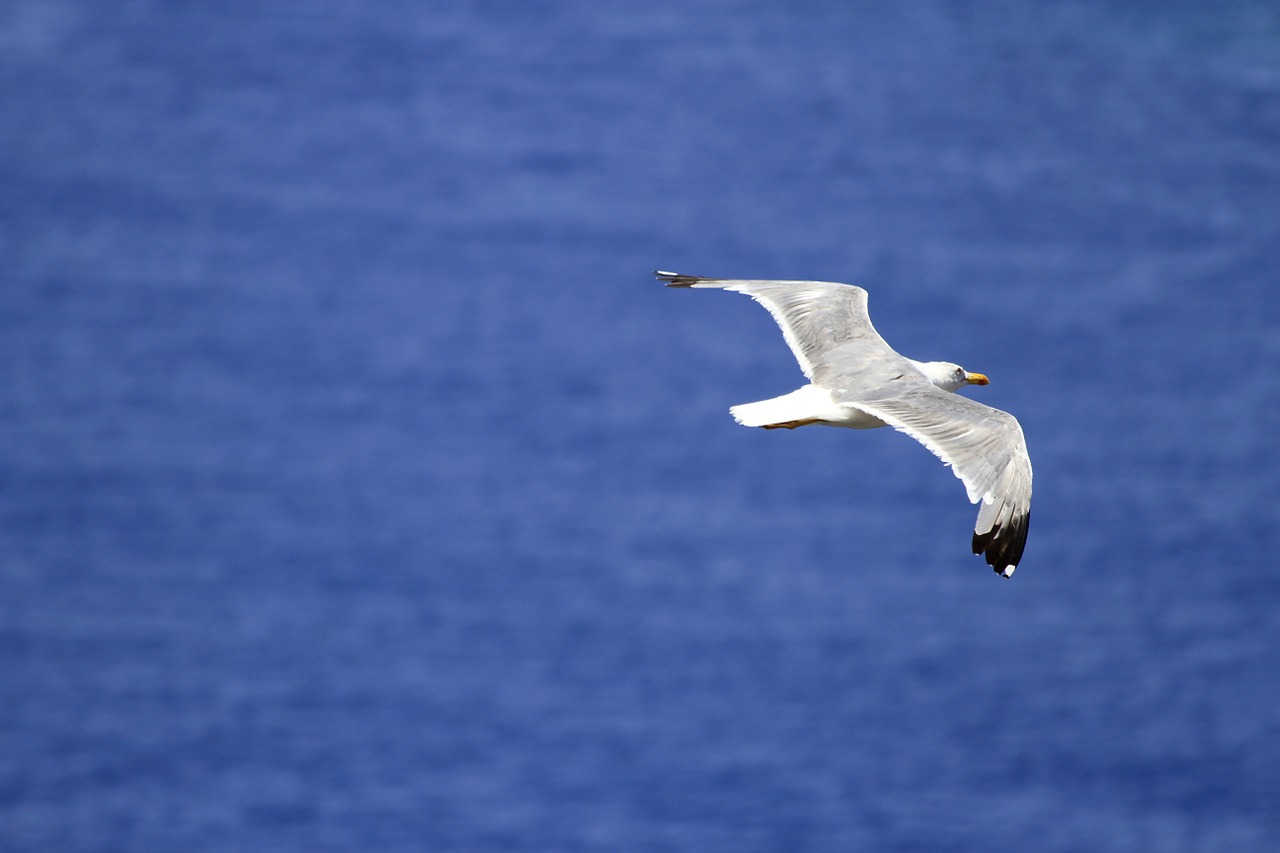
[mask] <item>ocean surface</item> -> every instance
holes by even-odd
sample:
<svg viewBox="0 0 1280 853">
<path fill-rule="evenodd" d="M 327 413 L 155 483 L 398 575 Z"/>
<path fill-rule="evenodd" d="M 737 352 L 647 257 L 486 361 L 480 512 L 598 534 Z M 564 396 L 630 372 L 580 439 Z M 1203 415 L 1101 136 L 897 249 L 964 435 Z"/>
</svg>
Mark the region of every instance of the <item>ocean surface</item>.
<svg viewBox="0 0 1280 853">
<path fill-rule="evenodd" d="M 211 2 L 8 0 L 0 6 L 0 851 L 50 851 L 1271 851 L 1280 850 L 1280 10 L 1273 2 L 593 2 Z M 831 279 L 866 285 L 878 330 L 907 356 L 957 361 L 993 382 L 964 392 L 1021 419 L 1037 473 L 1030 545 L 1008 582 L 967 552 L 974 513 L 960 484 L 923 448 L 894 431 L 745 430 L 725 410 L 794 389 L 804 380 L 767 313 L 740 295 L 663 289 L 653 268 L 710 276 Z"/>
</svg>

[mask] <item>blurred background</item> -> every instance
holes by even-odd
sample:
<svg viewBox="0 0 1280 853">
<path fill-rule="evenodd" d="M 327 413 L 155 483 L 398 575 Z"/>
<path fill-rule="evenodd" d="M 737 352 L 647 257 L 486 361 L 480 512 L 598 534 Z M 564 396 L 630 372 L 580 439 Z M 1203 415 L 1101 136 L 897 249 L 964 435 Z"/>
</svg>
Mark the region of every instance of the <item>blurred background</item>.
<svg viewBox="0 0 1280 853">
<path fill-rule="evenodd" d="M 1280 849 L 1280 460 L 1280 9 L 1272 2 L 589 2 L 118 2 L 9 0 L 0 7 L 0 848 L 7 850 L 504 850 L 1267 851 Z M 825 279 L 865 284 L 878 330 L 907 356 L 957 361 L 993 380 L 967 394 L 1020 417 L 1038 476 L 1029 549 L 1008 582 L 967 552 L 974 514 L 959 483 L 923 448 L 893 431 L 744 430 L 726 408 L 795 389 L 803 379 L 767 313 L 737 294 L 664 290 L 653 268 L 710 276 Z"/>
</svg>

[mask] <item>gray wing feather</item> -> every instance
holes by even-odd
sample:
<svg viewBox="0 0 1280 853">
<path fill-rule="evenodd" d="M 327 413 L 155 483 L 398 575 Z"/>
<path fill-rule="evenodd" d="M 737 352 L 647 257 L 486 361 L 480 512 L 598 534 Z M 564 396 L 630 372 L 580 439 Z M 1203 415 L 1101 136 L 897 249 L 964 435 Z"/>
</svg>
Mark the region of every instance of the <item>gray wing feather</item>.
<svg viewBox="0 0 1280 853">
<path fill-rule="evenodd" d="M 872 326 L 867 309 L 867 292 L 859 286 L 832 282 L 807 281 L 735 280 L 686 276 L 659 271 L 655 274 L 671 287 L 715 288 L 744 293 L 765 307 L 777 323 L 806 377 L 812 379 L 828 354 L 835 350 L 857 344 L 870 344 L 878 350 L 893 352 Z"/>
<path fill-rule="evenodd" d="M 953 470 L 965 485 L 970 502 L 981 504 L 974 535 L 974 553 L 985 553 L 988 563 L 1005 575 L 1011 574 L 1022 555 L 1027 535 L 1032 488 L 1032 469 L 1022 429 L 1012 415 L 926 384 L 911 383 L 892 398 L 863 400 L 836 397 L 842 403 L 879 418 L 923 444 Z"/>
</svg>

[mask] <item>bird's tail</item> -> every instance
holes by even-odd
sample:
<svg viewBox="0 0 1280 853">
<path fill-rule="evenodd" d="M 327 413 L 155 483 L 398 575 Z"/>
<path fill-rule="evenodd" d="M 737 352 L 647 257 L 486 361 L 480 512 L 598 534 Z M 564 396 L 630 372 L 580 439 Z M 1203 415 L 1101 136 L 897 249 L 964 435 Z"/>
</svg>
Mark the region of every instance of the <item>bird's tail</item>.
<svg viewBox="0 0 1280 853">
<path fill-rule="evenodd" d="M 769 427 L 821 420 L 812 386 L 806 386 L 791 393 L 767 400 L 737 405 L 730 408 L 730 413 L 739 424 L 750 427 Z"/>
</svg>

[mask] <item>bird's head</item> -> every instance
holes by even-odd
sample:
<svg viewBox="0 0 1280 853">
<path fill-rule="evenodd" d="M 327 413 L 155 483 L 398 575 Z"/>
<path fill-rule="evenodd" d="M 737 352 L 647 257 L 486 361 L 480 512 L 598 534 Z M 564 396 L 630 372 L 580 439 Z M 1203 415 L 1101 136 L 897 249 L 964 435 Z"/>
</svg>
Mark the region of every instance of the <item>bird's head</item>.
<svg viewBox="0 0 1280 853">
<path fill-rule="evenodd" d="M 947 362 L 928 362 L 921 365 L 922 370 L 933 384 L 947 391 L 953 392 L 967 385 L 989 385 L 989 379 L 984 374 L 969 372 L 956 364 Z"/>
</svg>

